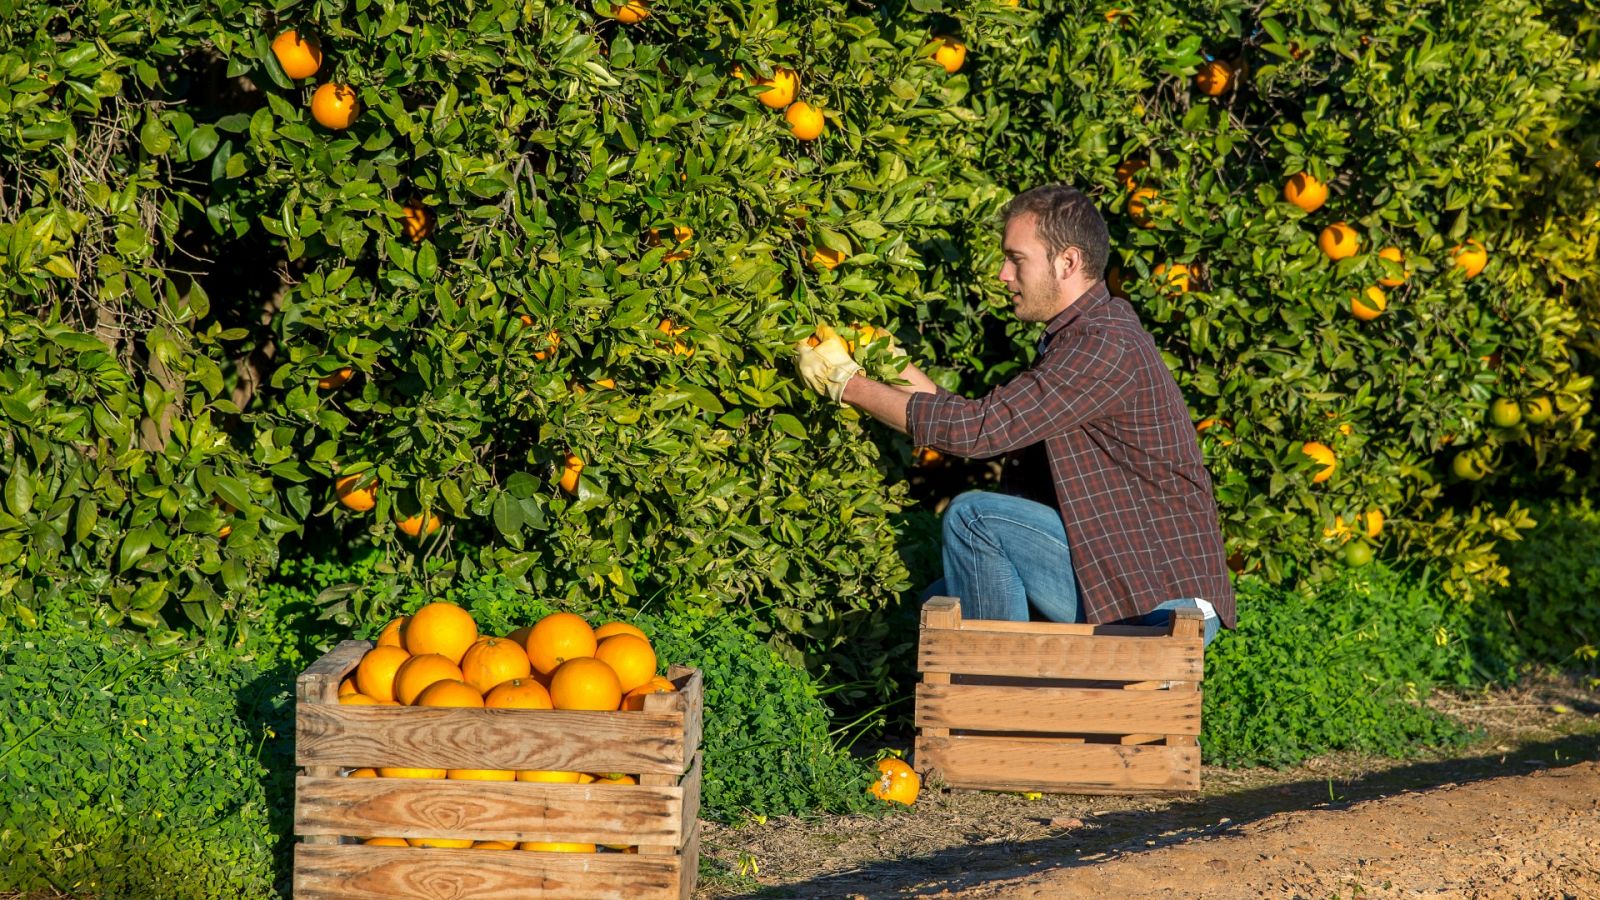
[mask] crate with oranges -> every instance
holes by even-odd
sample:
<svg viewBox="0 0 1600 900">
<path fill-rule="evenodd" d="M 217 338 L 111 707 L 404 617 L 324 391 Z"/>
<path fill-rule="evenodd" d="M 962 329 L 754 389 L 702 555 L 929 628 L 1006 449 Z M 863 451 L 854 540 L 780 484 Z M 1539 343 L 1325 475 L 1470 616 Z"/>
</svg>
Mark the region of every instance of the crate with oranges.
<svg viewBox="0 0 1600 900">
<path fill-rule="evenodd" d="M 449 603 L 432 603 L 387 625 L 376 642 L 346 640 L 300 674 L 297 684 L 295 832 L 302 837 L 295 854 L 295 897 L 380 897 L 515 896 L 605 898 L 688 897 L 697 875 L 701 774 L 702 678 L 695 669 L 660 665 L 646 633 L 625 622 L 592 625 L 573 613 L 554 613 L 502 637 L 482 635 L 469 612 Z"/>
</svg>

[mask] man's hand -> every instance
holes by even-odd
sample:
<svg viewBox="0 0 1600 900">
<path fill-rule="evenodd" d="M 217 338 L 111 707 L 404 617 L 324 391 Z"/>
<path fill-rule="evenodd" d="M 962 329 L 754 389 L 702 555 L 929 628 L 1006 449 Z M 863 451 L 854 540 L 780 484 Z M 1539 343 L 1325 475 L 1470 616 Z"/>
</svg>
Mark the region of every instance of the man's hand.
<svg viewBox="0 0 1600 900">
<path fill-rule="evenodd" d="M 814 346 L 809 339 L 796 345 L 796 365 L 802 380 L 813 390 L 841 404 L 845 385 L 863 369 L 851 356 L 843 341 L 831 327 L 824 325 L 817 327 Z"/>
<path fill-rule="evenodd" d="M 882 345 L 892 359 L 897 360 L 908 355 L 906 351 L 894 342 L 892 333 L 885 329 L 878 329 L 871 325 L 858 323 L 852 326 L 855 332 L 855 341 L 846 343 L 853 356 L 864 356 L 868 345 L 884 342 Z"/>
</svg>

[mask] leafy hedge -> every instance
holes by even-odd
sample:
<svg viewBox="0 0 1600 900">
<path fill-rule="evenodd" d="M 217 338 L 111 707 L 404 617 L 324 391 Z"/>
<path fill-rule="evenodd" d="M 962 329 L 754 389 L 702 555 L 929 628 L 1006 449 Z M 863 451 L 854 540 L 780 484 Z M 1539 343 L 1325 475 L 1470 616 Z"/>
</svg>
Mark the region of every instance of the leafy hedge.
<svg viewBox="0 0 1600 900">
<path fill-rule="evenodd" d="M 1532 513 L 1538 524 L 1519 542 L 1510 544 L 1503 550 L 1512 572 L 1509 588 L 1503 592 L 1502 601 L 1520 647 L 1533 659 L 1551 663 L 1590 665 L 1600 656 L 1600 561 L 1600 512 L 1587 497 L 1574 500 L 1551 501 L 1533 506 Z"/>
</svg>

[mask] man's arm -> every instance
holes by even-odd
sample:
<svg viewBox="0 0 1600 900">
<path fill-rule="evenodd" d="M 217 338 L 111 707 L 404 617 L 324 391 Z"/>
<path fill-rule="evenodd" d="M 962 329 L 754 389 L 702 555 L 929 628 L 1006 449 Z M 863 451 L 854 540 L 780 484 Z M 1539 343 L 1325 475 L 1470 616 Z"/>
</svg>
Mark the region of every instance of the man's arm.
<svg viewBox="0 0 1600 900">
<path fill-rule="evenodd" d="M 858 374 L 845 385 L 842 400 L 860 409 L 879 421 L 903 433 L 907 432 L 907 409 L 911 397 L 918 393 L 936 393 L 937 389 L 927 377 L 918 371 L 921 384 L 914 380 L 908 385 L 887 385 Z"/>
<path fill-rule="evenodd" d="M 897 384 L 888 386 L 907 395 L 918 393 L 937 393 L 939 389 L 929 377 L 918 368 L 915 364 L 908 361 L 899 376 L 908 383 L 903 385 Z"/>
</svg>

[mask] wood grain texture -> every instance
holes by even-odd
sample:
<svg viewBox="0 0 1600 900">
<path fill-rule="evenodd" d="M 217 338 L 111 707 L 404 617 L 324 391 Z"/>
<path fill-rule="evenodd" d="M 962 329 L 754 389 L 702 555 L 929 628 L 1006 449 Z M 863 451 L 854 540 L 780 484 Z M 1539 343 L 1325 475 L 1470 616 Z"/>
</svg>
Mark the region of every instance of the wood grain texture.
<svg viewBox="0 0 1600 900">
<path fill-rule="evenodd" d="M 657 786 L 425 780 L 390 778 L 300 778 L 296 782 L 295 831 L 303 835 L 322 835 L 463 838 L 476 840 L 565 841 L 628 845 L 661 844 L 676 850 L 684 841 L 684 789 L 677 786 Z"/>
<path fill-rule="evenodd" d="M 1202 637 L 1204 615 L 1199 609 L 1178 609 L 1175 613 L 1170 625 L 1173 638 L 1199 641 Z M 1191 733 L 1186 731 L 1170 730 L 1165 742 L 1172 747 L 1197 747 L 1197 732 Z M 1200 680 L 1193 680 L 1173 681 L 1168 689 L 1175 694 L 1199 697 Z"/>
<path fill-rule="evenodd" d="M 1047 738 L 1000 738 L 969 736 L 923 737 L 917 739 L 917 765 L 939 773 L 947 784 L 956 787 L 1002 790 L 1030 790 L 1071 793 L 1081 788 L 1124 791 L 1186 791 L 1199 790 L 1200 749 L 1162 746 L 1083 743 L 1071 744 Z"/>
<path fill-rule="evenodd" d="M 933 597 L 926 602 L 921 611 L 921 623 L 920 632 L 925 634 L 930 628 L 947 629 L 959 628 L 961 621 L 959 603 L 956 598 L 946 597 Z M 921 676 L 921 683 L 931 685 L 949 685 L 952 676 L 945 672 L 923 672 Z M 948 729 L 933 724 L 922 731 L 927 735 L 941 737 L 949 735 Z M 912 761 L 914 766 L 921 768 L 920 758 L 916 756 L 914 750 Z"/>
<path fill-rule="evenodd" d="M 699 822 L 695 821 L 692 826 L 681 859 L 683 863 L 680 872 L 679 900 L 692 900 L 697 885 L 698 869 L 698 859 L 701 827 Z"/>
<path fill-rule="evenodd" d="M 357 667 L 361 658 L 374 644 L 366 641 L 344 641 L 308 667 L 296 678 L 296 723 L 302 716 L 301 710 L 318 706 L 338 705 L 338 687 L 343 678 Z M 338 775 L 338 767 L 334 765 L 307 765 L 302 771 L 303 775 L 321 778 L 330 778 Z M 315 844 L 338 844 L 338 835 L 316 835 L 305 838 L 307 842 Z M 299 740 L 297 724 L 297 745 Z"/>
<path fill-rule="evenodd" d="M 686 857 L 651 857 L 612 853 L 578 854 L 525 851 L 502 851 L 372 847 L 359 845 L 317 846 L 302 844 L 295 848 L 294 897 L 298 900 L 458 900 L 649 900 L 667 900 L 681 897 Z"/>
<path fill-rule="evenodd" d="M 956 629 L 933 629 L 922 628 L 917 668 L 924 673 L 940 672 L 1022 677 L 1140 681 L 1200 680 L 1202 676 L 1202 644 L 1198 639 L 1060 634 L 998 633 Z"/>
<path fill-rule="evenodd" d="M 915 724 L 920 727 L 990 731 L 1026 730 L 1030 732 L 1076 734 L 1138 734 L 1147 733 L 1199 735 L 1201 720 L 1201 700 L 1199 692 L 1102 690 L 924 684 L 916 689 Z"/>
</svg>

